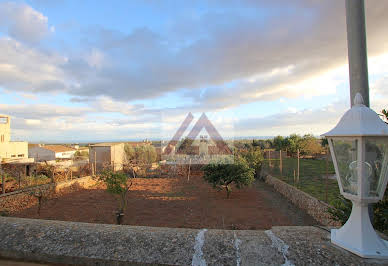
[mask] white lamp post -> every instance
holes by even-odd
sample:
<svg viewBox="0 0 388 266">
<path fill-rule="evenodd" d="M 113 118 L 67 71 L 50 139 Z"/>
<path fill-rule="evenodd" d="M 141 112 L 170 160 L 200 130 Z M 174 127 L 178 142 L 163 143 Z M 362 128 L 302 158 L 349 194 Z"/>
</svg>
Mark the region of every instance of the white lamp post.
<svg viewBox="0 0 388 266">
<path fill-rule="evenodd" d="M 388 258 L 388 242 L 381 239 L 374 230 L 368 214 L 368 204 L 380 201 L 384 194 L 388 179 L 388 127 L 373 110 L 365 106 L 361 94 L 357 93 L 354 99 L 354 106 L 346 112 L 334 129 L 322 135 L 328 139 L 328 140 L 341 193 L 344 197 L 352 201 L 353 205 L 351 214 L 347 222 L 339 229 L 333 229 L 331 232 L 331 242 L 362 257 L 369 258 Z"/>
</svg>

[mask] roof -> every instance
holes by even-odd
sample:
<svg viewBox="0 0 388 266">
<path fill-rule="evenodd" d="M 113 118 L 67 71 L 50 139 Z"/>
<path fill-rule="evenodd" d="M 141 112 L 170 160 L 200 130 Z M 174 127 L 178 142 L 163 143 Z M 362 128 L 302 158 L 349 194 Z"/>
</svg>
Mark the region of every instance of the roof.
<svg viewBox="0 0 388 266">
<path fill-rule="evenodd" d="M 125 144 L 123 143 L 99 143 L 90 145 L 92 147 L 108 147 L 118 145 Z"/>
<path fill-rule="evenodd" d="M 40 147 L 42 148 L 53 151 L 54 152 L 61 152 L 76 151 L 76 149 L 62 145 L 45 145 Z"/>
</svg>

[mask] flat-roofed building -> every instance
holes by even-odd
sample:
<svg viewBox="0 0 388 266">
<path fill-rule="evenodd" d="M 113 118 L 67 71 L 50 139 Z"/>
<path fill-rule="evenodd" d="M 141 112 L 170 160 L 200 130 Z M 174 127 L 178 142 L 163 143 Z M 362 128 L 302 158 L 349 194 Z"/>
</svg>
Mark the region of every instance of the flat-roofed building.
<svg viewBox="0 0 388 266">
<path fill-rule="evenodd" d="M 98 143 L 100 144 L 89 145 L 89 161 L 93 166 L 94 170 L 98 173 L 104 169 L 109 167 L 115 171 L 122 170 L 125 162 L 125 153 L 124 149 L 125 145 L 124 143 Z"/>
<path fill-rule="evenodd" d="M 11 120 L 10 116 L 4 115 L 0 115 L 0 161 L 11 160 L 28 160 L 28 142 L 20 141 L 11 141 Z"/>
</svg>

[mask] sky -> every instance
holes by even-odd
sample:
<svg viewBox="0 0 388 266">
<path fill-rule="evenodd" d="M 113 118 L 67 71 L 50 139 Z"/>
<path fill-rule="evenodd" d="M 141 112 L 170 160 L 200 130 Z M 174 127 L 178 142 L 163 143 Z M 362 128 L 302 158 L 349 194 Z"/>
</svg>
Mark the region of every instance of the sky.
<svg viewBox="0 0 388 266">
<path fill-rule="evenodd" d="M 117 1 L 36 0 L 24 1 L 0 1 L 0 113 L 12 116 L 12 139 L 33 142 L 69 142 L 156 139 L 170 139 L 190 111 L 196 119 L 204 112 L 223 137 L 271 136 L 296 134 L 323 134 L 335 126 L 341 116 L 350 106 L 346 32 L 344 0 L 248 0 L 168 1 L 147 0 Z M 388 107 L 388 33 L 388 1 L 376 1 L 366 0 L 366 15 L 371 108 L 378 112 Z"/>
</svg>

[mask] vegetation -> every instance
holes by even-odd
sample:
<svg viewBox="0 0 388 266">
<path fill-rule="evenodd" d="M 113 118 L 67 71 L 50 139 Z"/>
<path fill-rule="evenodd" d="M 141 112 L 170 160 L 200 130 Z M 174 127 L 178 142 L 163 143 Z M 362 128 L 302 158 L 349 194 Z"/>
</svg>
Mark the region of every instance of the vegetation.
<svg viewBox="0 0 388 266">
<path fill-rule="evenodd" d="M 29 194 L 37 199 L 38 203 L 37 208 L 37 212 L 40 217 L 40 213 L 41 207 L 44 201 L 46 201 L 50 195 L 51 195 L 53 191 L 51 189 L 47 188 L 44 188 L 40 187 L 36 189 L 33 189 Z"/>
<path fill-rule="evenodd" d="M 373 205 L 373 225 L 375 229 L 387 235 L 388 235 L 388 190 L 386 190 L 383 199 L 377 203 Z M 331 214 L 333 219 L 342 223 L 342 225 L 346 223 L 351 213 L 352 208 L 352 204 L 350 200 L 345 199 L 341 194 L 332 204 L 334 208 L 329 209 L 329 213 Z"/>
<path fill-rule="evenodd" d="M 126 144 L 124 148 L 126 162 L 127 166 L 129 166 L 132 177 L 136 177 L 137 175 L 136 171 L 138 171 L 140 167 L 149 165 L 157 161 L 157 153 L 155 147 L 151 145 L 141 145 L 133 147 L 132 145 L 128 144 Z"/>
<path fill-rule="evenodd" d="M 246 160 L 240 157 L 236 157 L 234 163 L 224 164 L 216 163 L 212 163 L 207 165 L 202 168 L 204 172 L 204 180 L 210 183 L 215 188 L 220 190 L 225 189 L 227 198 L 231 197 L 230 196 L 232 183 L 239 189 L 243 187 L 250 185 L 254 180 L 254 169 L 250 168 Z"/>
<path fill-rule="evenodd" d="M 262 165 L 264 158 L 261 149 L 257 147 L 252 147 L 247 150 L 244 150 L 240 152 L 241 156 L 245 159 L 248 164 L 250 168 L 254 170 L 254 174 L 255 178 L 259 178 L 260 173 L 261 171 Z"/>
<path fill-rule="evenodd" d="M 142 165 L 143 164 L 150 164 L 154 162 L 156 162 L 157 157 L 157 153 L 155 147 L 151 145 L 139 145 L 134 147 L 129 144 L 126 144 L 124 148 L 126 159 L 129 162 L 133 162 L 133 163 Z"/>
<path fill-rule="evenodd" d="M 336 179 L 331 179 L 326 177 L 326 160 L 304 159 L 300 159 L 300 175 L 299 182 L 293 177 L 297 175 L 297 158 L 284 158 L 282 161 L 282 172 L 280 168 L 280 160 L 264 160 L 263 163 L 264 171 L 301 190 L 322 201 L 324 201 L 330 204 L 337 199 L 340 194 L 337 181 Z M 327 165 L 327 172 L 329 176 L 333 176 L 335 172 L 333 164 L 330 160 Z"/>
<path fill-rule="evenodd" d="M 116 214 L 116 220 L 117 224 L 121 224 L 127 204 L 127 194 L 129 190 L 132 185 L 132 182 L 130 182 L 129 177 L 124 173 L 117 172 L 117 173 L 113 172 L 109 170 L 106 170 L 100 175 L 99 180 L 105 183 L 107 192 L 115 196 L 117 200 L 118 204 L 118 210 Z"/>
</svg>

